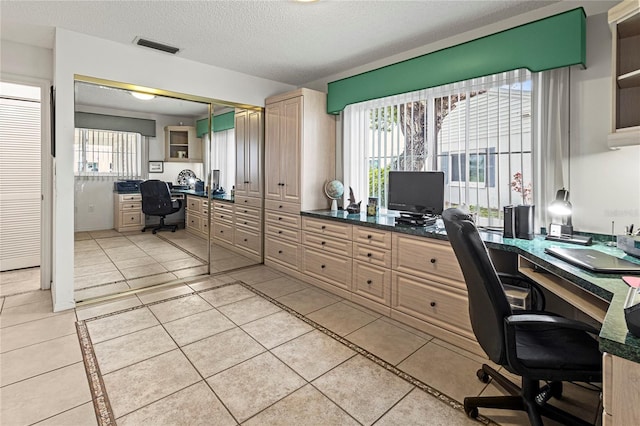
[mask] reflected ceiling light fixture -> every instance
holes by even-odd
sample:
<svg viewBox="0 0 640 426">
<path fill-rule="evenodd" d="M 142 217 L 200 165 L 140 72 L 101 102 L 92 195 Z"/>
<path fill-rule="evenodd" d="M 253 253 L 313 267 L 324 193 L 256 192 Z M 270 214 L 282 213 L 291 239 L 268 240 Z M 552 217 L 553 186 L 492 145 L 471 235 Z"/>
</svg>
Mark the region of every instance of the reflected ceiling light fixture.
<svg viewBox="0 0 640 426">
<path fill-rule="evenodd" d="M 131 95 L 138 99 L 143 100 L 150 100 L 155 98 L 155 95 L 151 94 L 143 93 L 134 91 L 130 91 Z"/>
</svg>

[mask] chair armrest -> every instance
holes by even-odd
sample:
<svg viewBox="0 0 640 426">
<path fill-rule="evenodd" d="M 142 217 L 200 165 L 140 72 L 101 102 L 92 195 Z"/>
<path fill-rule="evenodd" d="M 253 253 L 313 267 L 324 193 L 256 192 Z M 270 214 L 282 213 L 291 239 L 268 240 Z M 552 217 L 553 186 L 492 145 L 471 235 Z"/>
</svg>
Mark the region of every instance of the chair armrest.
<svg viewBox="0 0 640 426">
<path fill-rule="evenodd" d="M 503 284 L 511 285 L 523 288 L 531 288 L 532 294 L 533 309 L 537 311 L 544 311 L 546 303 L 545 297 L 542 289 L 540 285 L 526 276 L 519 274 L 514 274 L 502 272 L 499 272 L 498 275 L 501 282 Z"/>
<path fill-rule="evenodd" d="M 580 330 L 594 334 L 599 334 L 599 330 L 586 323 L 559 316 L 548 314 L 527 313 L 525 314 L 512 315 L 506 318 L 505 319 L 505 328 L 524 327 L 532 329 L 541 329 L 550 327 Z"/>
</svg>

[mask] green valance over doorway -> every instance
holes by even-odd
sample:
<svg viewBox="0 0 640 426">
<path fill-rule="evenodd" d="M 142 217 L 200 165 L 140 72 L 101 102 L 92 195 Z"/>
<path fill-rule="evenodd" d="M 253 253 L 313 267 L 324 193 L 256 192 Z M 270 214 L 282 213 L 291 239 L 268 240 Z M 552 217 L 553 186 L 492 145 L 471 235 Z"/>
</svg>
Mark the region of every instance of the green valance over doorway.
<svg viewBox="0 0 640 426">
<path fill-rule="evenodd" d="M 213 116 L 212 127 L 212 132 L 218 132 L 234 128 L 234 110 L 226 113 L 218 115 Z M 197 137 L 200 138 L 205 135 L 208 131 L 207 126 L 208 121 L 207 118 L 196 121 L 196 129 Z"/>
<path fill-rule="evenodd" d="M 586 65 L 586 17 L 583 8 L 578 8 L 461 44 L 360 74 L 332 82 L 328 84 L 327 104 L 327 113 L 338 114 L 349 104 L 395 95 L 512 70 L 524 68 L 536 72 L 579 64 Z"/>
</svg>

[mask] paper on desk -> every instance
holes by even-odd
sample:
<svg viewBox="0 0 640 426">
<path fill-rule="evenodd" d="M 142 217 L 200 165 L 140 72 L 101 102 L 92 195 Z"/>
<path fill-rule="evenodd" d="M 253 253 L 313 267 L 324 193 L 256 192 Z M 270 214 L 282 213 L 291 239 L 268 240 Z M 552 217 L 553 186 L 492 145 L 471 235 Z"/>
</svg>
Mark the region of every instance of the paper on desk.
<svg viewBox="0 0 640 426">
<path fill-rule="evenodd" d="M 640 277 L 636 276 L 623 276 L 622 278 L 625 282 L 627 284 L 631 287 L 636 288 L 636 289 L 640 288 Z"/>
</svg>

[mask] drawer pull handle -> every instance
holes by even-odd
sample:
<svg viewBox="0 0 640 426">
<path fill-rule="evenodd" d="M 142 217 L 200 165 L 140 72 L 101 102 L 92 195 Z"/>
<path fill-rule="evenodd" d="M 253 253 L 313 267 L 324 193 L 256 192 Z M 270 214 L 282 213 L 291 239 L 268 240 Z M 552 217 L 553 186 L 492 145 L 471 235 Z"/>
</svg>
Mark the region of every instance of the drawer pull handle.
<svg viewBox="0 0 640 426">
<path fill-rule="evenodd" d="M 321 266 L 322 270 L 323 269 L 327 266 L 323 264 Z"/>
<path fill-rule="evenodd" d="M 282 221 L 282 217 L 278 217 L 279 222 L 281 219 Z"/>
<path fill-rule="evenodd" d="M 222 230 L 220 230 L 220 233 L 224 233 L 224 231 Z"/>
<path fill-rule="evenodd" d="M 372 235 L 367 235 L 367 239 L 371 239 L 372 237 Z"/>
<path fill-rule="evenodd" d="M 433 307 L 437 306 L 436 305 L 436 302 L 432 301 L 431 303 L 430 301 L 430 306 Z"/>
<path fill-rule="evenodd" d="M 372 253 L 367 253 L 367 257 L 372 257 Z"/>
<path fill-rule="evenodd" d="M 321 227 L 322 230 L 326 229 L 326 227 L 327 226 L 323 225 Z"/>
<path fill-rule="evenodd" d="M 321 244 L 322 245 L 324 246 L 326 243 L 325 241 L 322 241 Z"/>
<path fill-rule="evenodd" d="M 367 284 L 372 284 L 372 280 L 367 280 Z"/>
<path fill-rule="evenodd" d="M 282 231 L 280 230 L 279 229 L 278 234 L 282 234 Z"/>
<path fill-rule="evenodd" d="M 249 224 L 245 221 L 246 222 L 242 222 L 246 225 Z"/>
<path fill-rule="evenodd" d="M 280 209 L 284 207 L 281 205 L 280 204 L 278 208 L 280 208 Z"/>
<path fill-rule="evenodd" d="M 244 200 L 245 203 L 249 202 L 247 201 L 249 200 Z"/>
<path fill-rule="evenodd" d="M 282 250 L 279 250 L 278 253 L 281 254 L 282 254 Z"/>
<path fill-rule="evenodd" d="M 437 258 L 431 258 L 430 261 L 432 264 L 435 264 L 437 260 L 435 259 Z"/>
<path fill-rule="evenodd" d="M 244 242 L 247 242 L 248 241 L 246 237 L 244 240 Z"/>
</svg>

